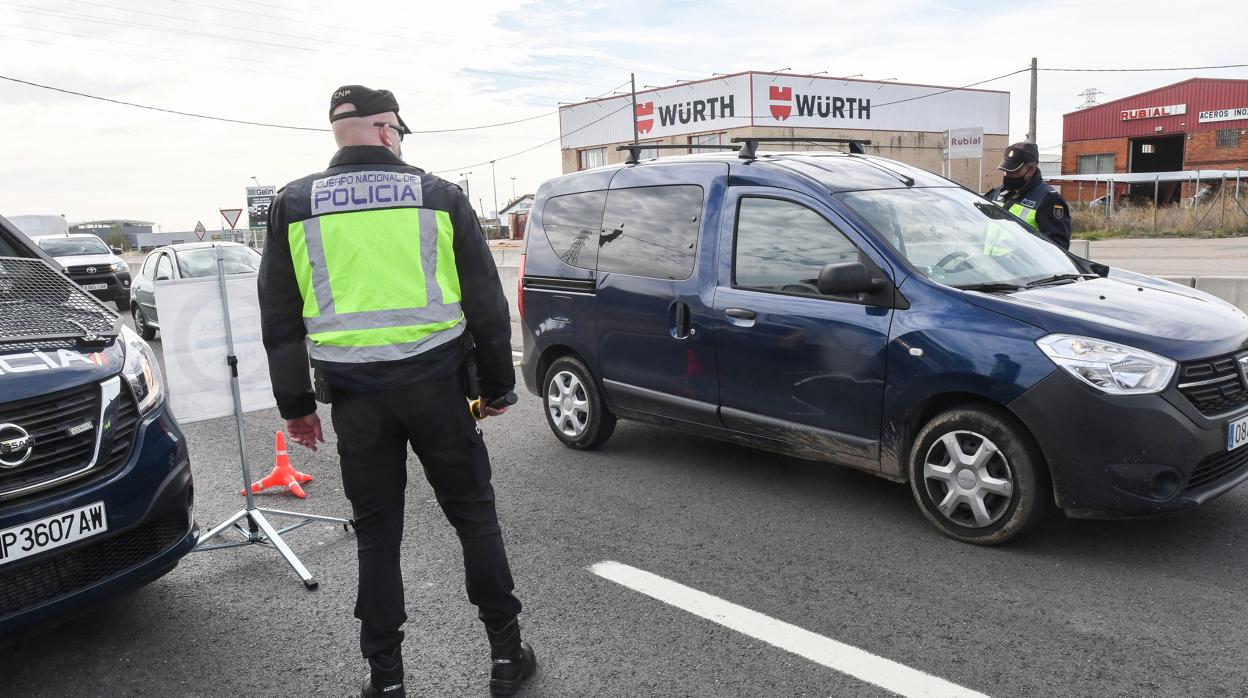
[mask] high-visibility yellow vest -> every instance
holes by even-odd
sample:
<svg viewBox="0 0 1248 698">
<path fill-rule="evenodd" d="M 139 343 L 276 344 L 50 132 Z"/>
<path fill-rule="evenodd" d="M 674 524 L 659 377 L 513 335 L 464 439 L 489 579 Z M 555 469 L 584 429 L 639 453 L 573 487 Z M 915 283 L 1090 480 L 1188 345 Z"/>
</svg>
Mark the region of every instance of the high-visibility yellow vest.
<svg viewBox="0 0 1248 698">
<path fill-rule="evenodd" d="M 460 305 L 461 291 L 453 249 L 454 231 L 449 212 L 421 207 L 419 178 L 414 187 L 387 189 L 376 196 L 391 197 L 410 194 L 407 201 L 380 201 L 392 209 L 335 204 L 327 199 L 317 212 L 316 188 L 323 180 L 313 183 L 313 217 L 289 223 L 287 231 L 292 261 L 303 303 L 303 319 L 310 342 L 311 358 L 344 364 L 402 360 L 442 345 L 462 335 L 466 325 Z"/>
</svg>

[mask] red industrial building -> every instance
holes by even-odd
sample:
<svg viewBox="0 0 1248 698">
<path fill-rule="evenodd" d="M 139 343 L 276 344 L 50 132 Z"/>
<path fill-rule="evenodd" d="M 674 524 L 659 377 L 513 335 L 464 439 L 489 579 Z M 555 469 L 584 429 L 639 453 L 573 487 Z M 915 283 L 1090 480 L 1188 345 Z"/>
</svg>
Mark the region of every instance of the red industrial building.
<svg viewBox="0 0 1248 698">
<path fill-rule="evenodd" d="M 1214 170 L 1223 171 L 1243 169 L 1248 179 L 1248 80 L 1195 78 L 1063 115 L 1062 175 L 1082 175 Z M 1198 183 L 1162 183 L 1159 199 L 1163 204 L 1194 195 Z M 1063 195 L 1070 201 L 1089 201 L 1097 195 L 1095 187 L 1068 182 L 1062 184 Z M 1149 184 L 1146 198 L 1152 199 L 1153 187 Z M 1118 189 L 1119 194 L 1128 194 L 1123 183 Z M 1103 183 L 1098 194 L 1107 193 Z"/>
</svg>

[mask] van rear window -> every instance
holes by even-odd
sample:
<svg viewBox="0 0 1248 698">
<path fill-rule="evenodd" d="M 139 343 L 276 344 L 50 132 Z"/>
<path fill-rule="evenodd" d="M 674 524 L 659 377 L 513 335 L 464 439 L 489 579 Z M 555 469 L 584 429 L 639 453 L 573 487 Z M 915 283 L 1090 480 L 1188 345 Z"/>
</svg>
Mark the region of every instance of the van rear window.
<svg viewBox="0 0 1248 698">
<path fill-rule="evenodd" d="M 688 279 L 693 272 L 704 197 L 703 188 L 695 185 L 674 185 L 609 190 L 598 259 L 598 270 L 644 277 L 678 280 Z"/>
<path fill-rule="evenodd" d="M 607 195 L 606 191 L 594 191 L 553 197 L 546 202 L 542 216 L 542 227 L 553 250 L 560 259 L 571 266 L 593 270 L 596 266 L 603 213 Z"/>
</svg>

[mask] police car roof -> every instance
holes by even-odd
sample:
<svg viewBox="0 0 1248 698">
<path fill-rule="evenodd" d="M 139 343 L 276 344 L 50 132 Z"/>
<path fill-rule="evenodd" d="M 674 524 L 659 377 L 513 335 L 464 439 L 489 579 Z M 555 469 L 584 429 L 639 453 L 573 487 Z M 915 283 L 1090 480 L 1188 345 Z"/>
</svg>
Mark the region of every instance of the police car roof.
<svg viewBox="0 0 1248 698">
<path fill-rule="evenodd" d="M 764 185 L 785 183 L 792 184 L 794 180 L 830 193 L 860 190 L 917 187 L 946 187 L 959 185 L 936 174 L 893 160 L 876 156 L 851 154 L 834 151 L 761 152 L 754 159 L 744 159 L 731 151 L 648 158 L 634 165 L 618 164 L 566 175 L 567 179 L 593 174 L 615 173 L 618 169 L 701 163 L 723 163 L 729 165 L 730 185 Z"/>
</svg>

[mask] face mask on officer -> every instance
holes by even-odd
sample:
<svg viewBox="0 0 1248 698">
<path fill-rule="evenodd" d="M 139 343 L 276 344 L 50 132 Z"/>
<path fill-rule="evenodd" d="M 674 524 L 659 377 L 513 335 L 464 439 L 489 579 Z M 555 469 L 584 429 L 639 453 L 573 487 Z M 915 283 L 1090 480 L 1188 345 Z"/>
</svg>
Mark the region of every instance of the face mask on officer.
<svg viewBox="0 0 1248 698">
<path fill-rule="evenodd" d="M 1034 165 L 1029 164 L 1021 167 L 1016 172 L 1007 172 L 1003 174 L 1002 183 L 1005 190 L 1016 191 L 1022 188 L 1031 177 L 1037 167 Z"/>
</svg>

